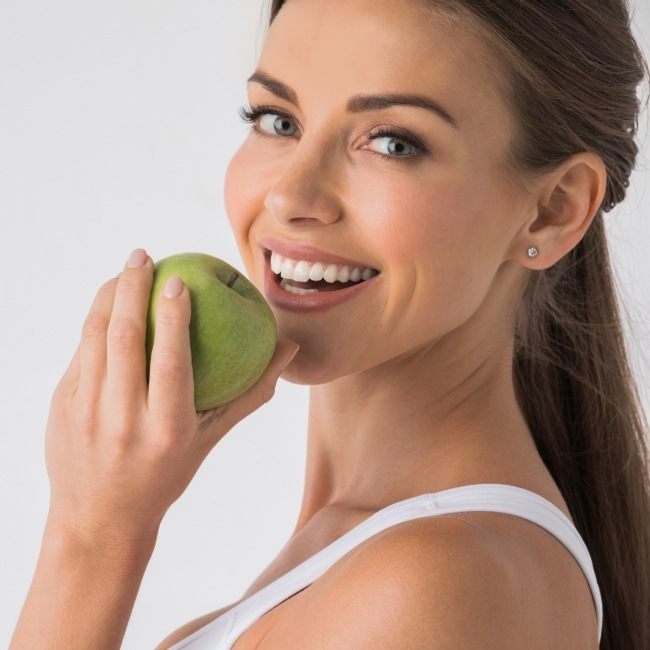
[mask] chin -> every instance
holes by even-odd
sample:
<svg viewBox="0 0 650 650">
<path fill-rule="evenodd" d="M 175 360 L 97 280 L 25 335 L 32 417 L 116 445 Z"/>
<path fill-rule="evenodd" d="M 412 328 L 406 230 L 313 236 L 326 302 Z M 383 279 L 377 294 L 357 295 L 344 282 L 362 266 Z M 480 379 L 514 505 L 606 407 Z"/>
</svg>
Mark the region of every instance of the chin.
<svg viewBox="0 0 650 650">
<path fill-rule="evenodd" d="M 303 349 L 301 344 L 301 349 L 288 367 L 284 370 L 280 376 L 284 380 L 292 384 L 301 385 L 316 386 L 330 383 L 344 376 L 349 373 L 338 372 L 332 366 L 331 361 L 331 357 L 325 357 L 315 361 L 303 355 Z"/>
</svg>

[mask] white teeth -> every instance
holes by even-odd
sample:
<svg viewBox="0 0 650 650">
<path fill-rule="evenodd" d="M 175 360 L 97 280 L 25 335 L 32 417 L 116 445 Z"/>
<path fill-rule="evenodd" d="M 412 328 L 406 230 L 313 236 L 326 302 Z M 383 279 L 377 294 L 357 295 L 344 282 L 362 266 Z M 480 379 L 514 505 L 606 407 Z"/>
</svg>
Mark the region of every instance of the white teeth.
<svg viewBox="0 0 650 650">
<path fill-rule="evenodd" d="M 283 262 L 281 266 L 281 277 L 287 279 L 293 279 L 294 263 L 293 261 L 287 258 Z"/>
<path fill-rule="evenodd" d="M 323 264 L 319 263 L 314 263 L 311 267 L 309 271 L 309 279 L 315 281 L 319 281 L 323 279 L 324 272 L 324 268 Z"/>
<path fill-rule="evenodd" d="M 325 270 L 324 276 L 324 280 L 329 283 L 333 283 L 337 281 L 338 269 L 336 265 L 330 263 Z"/>
<path fill-rule="evenodd" d="M 280 274 L 282 265 L 282 258 L 274 253 L 272 253 L 270 263 L 271 261 L 271 267 L 272 271 L 276 274 Z"/>
<path fill-rule="evenodd" d="M 304 282 L 310 280 L 317 281 L 324 280 L 329 283 L 366 280 L 379 273 L 368 267 L 361 268 L 344 265 L 326 264 L 318 262 L 312 263 L 303 260 L 299 261 L 293 260 L 272 251 L 271 256 L 271 268 L 273 273 L 281 275 L 281 278 Z"/>
<path fill-rule="evenodd" d="M 295 287 L 286 283 L 284 279 L 280 283 L 282 288 L 291 293 L 298 294 L 308 294 L 312 293 L 319 292 L 319 289 L 314 288 L 310 289 Z"/>
<path fill-rule="evenodd" d="M 305 282 L 309 281 L 309 265 L 304 261 L 299 261 L 295 266 L 293 272 L 293 279 L 298 281 Z"/>
</svg>

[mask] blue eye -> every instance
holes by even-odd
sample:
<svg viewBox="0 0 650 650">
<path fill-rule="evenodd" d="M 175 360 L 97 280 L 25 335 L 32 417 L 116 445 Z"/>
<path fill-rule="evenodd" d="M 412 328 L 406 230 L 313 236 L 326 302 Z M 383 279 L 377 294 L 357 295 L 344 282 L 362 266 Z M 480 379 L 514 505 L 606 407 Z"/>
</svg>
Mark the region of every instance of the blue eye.
<svg viewBox="0 0 650 650">
<path fill-rule="evenodd" d="M 246 122 L 251 123 L 253 132 L 262 135 L 267 135 L 274 136 L 261 129 L 257 124 L 259 118 L 268 115 L 273 115 L 277 118 L 271 122 L 274 130 L 277 124 L 282 128 L 288 128 L 285 123 L 292 120 L 291 116 L 283 112 L 268 106 L 253 106 L 250 111 L 243 107 L 240 110 L 240 117 Z M 282 122 L 278 122 L 277 117 L 281 118 Z M 288 134 L 289 137 L 294 134 Z"/>
<path fill-rule="evenodd" d="M 415 154 L 407 155 L 388 155 L 377 152 L 381 156 L 388 158 L 410 158 L 423 154 L 421 147 L 408 136 L 399 132 L 384 127 L 380 127 L 379 130 L 368 136 L 371 140 L 384 139 L 397 141 L 397 145 L 392 147 L 393 152 L 397 154 L 402 154 L 404 149 L 404 143 L 416 152 Z M 392 149 L 389 146 L 389 151 Z"/>
<path fill-rule="evenodd" d="M 371 140 L 380 139 L 392 139 L 397 141 L 397 145 L 389 148 L 389 154 L 373 151 L 384 159 L 394 161 L 406 159 L 410 160 L 428 154 L 428 149 L 420 140 L 408 132 L 393 128 L 381 127 L 367 137 Z M 293 118 L 288 114 L 278 109 L 265 105 L 253 106 L 249 109 L 242 107 L 239 112 L 240 118 L 251 125 L 251 131 L 257 135 L 268 137 L 276 137 L 270 132 L 260 129 L 257 123 L 259 118 L 268 115 L 272 115 L 276 117 L 271 122 L 271 129 L 279 136 L 278 130 L 290 128 Z M 415 152 L 413 154 L 401 155 L 405 149 L 404 143 Z M 295 133 L 295 132 L 286 135 L 291 138 Z"/>
</svg>

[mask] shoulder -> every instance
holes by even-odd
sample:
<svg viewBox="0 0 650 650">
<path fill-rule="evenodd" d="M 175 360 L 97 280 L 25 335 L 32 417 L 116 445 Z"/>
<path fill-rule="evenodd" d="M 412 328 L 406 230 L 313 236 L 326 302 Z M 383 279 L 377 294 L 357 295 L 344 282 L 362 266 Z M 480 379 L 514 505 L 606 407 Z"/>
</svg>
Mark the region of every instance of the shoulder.
<svg viewBox="0 0 650 650">
<path fill-rule="evenodd" d="M 189 636 L 202 627 L 224 614 L 238 604 L 241 601 L 237 601 L 222 608 L 200 616 L 186 623 L 172 632 L 157 645 L 154 650 L 166 650 Z"/>
<path fill-rule="evenodd" d="M 422 648 L 446 650 L 475 647 L 504 650 L 523 647 L 515 624 L 520 614 L 516 573 L 504 553 L 497 552 L 485 530 L 462 519 L 445 516 L 413 520 L 396 525 L 367 540 L 339 561 L 319 580 L 312 585 L 312 593 L 299 613 L 300 626 L 294 625 L 271 631 L 262 647 L 267 650 L 283 647 L 308 647 L 313 650 L 332 650 L 343 647 L 353 650 L 384 648 Z"/>
</svg>

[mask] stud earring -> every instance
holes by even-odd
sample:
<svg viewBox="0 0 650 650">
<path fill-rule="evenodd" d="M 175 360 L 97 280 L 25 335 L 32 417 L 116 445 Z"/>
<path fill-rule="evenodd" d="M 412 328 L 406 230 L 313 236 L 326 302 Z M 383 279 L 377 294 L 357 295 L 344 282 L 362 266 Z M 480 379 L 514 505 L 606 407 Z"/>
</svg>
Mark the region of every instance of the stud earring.
<svg viewBox="0 0 650 650">
<path fill-rule="evenodd" d="M 527 252 L 528 256 L 532 258 L 537 256 L 539 254 L 539 250 L 534 246 L 531 246 L 528 250 Z"/>
</svg>

